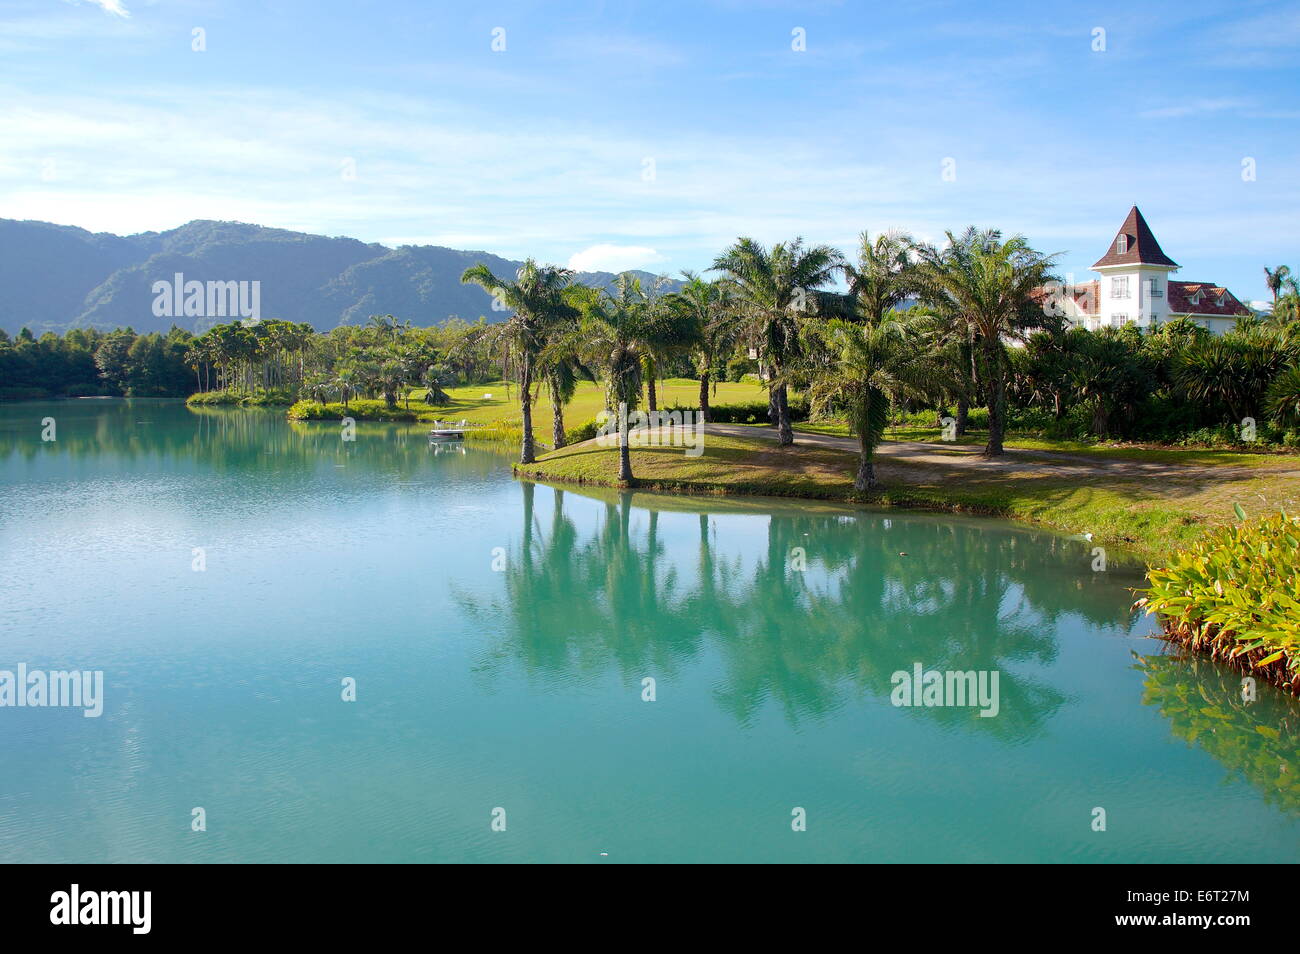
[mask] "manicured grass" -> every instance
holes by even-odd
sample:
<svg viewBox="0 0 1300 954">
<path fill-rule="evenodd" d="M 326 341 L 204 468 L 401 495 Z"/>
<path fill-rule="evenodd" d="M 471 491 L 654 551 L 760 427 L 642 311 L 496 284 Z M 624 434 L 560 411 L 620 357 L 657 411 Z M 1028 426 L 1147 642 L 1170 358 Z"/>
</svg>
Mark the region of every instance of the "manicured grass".
<svg viewBox="0 0 1300 954">
<path fill-rule="evenodd" d="M 855 455 L 835 448 L 800 446 L 781 448 L 767 438 L 708 434 L 702 456 L 689 458 L 680 447 L 635 447 L 630 454 L 638 488 L 689 493 L 791 496 L 996 515 L 1040 524 L 1070 534 L 1092 533 L 1092 543 L 1155 561 L 1197 539 L 1206 527 L 1232 521 L 1234 502 L 1255 513 L 1283 506 L 1300 510 L 1300 481 L 1294 471 L 1226 467 L 1223 474 L 1207 475 L 1202 466 L 1181 474 L 1174 468 L 1161 479 L 1128 471 L 1104 478 L 1067 478 L 1043 472 L 1031 463 L 1010 470 L 980 471 L 979 462 L 968 458 L 945 463 L 915 463 L 893 457 L 879 462 L 880 489 L 865 500 L 855 498 L 851 487 Z M 542 456 L 535 465 L 517 466 L 516 473 L 536 479 L 617 486 L 617 449 L 588 442 Z"/>
<path fill-rule="evenodd" d="M 491 428 L 494 434 L 518 441 L 522 420 L 517 387 L 499 381 L 487 384 L 446 389 L 452 401 L 444 405 L 430 406 L 423 401 L 428 389 L 415 389 L 410 392 L 410 400 L 400 399 L 396 409 L 387 408 L 382 400 L 360 398 L 349 401 L 346 413 L 358 420 L 408 421 L 429 423 L 436 420 L 468 423 L 483 428 Z M 579 383 L 573 399 L 564 409 L 565 428 L 570 430 L 592 421 L 603 408 L 604 392 L 601 386 L 584 381 Z M 698 381 L 691 379 L 669 379 L 659 383 L 658 398 L 660 407 L 698 407 Z M 711 397 L 712 404 L 741 404 L 767 400 L 766 392 L 760 385 L 749 382 L 721 382 Z M 339 420 L 345 415 L 342 402 L 329 402 L 322 405 L 310 399 L 293 404 L 288 413 L 292 420 Z M 552 438 L 551 404 L 544 391 L 533 406 L 533 433 L 539 443 L 549 446 Z"/>
<path fill-rule="evenodd" d="M 483 424 L 505 424 L 519 428 L 521 419 L 517 387 L 500 382 L 447 389 L 453 403 L 432 410 L 444 419 Z M 593 420 L 604 407 L 604 391 L 602 386 L 584 381 L 579 383 L 573 399 L 564 409 L 565 428 L 573 428 Z M 684 407 L 698 407 L 699 383 L 693 379 L 668 379 L 658 384 L 658 402 L 661 408 L 678 404 Z M 767 393 L 760 385 L 749 382 L 721 382 L 709 400 L 715 404 L 733 404 L 767 400 Z M 532 409 L 534 435 L 538 441 L 549 444 L 552 430 L 551 404 L 544 389 Z M 423 406 L 424 388 L 412 391 L 412 407 L 418 402 Z"/>
</svg>

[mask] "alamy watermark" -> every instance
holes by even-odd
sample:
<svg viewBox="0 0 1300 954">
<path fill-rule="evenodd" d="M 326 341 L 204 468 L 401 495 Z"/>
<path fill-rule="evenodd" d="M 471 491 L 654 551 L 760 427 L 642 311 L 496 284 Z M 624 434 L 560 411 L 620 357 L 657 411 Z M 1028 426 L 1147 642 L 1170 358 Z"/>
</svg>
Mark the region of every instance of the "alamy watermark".
<svg viewBox="0 0 1300 954">
<path fill-rule="evenodd" d="M 155 317 L 241 318 L 254 324 L 261 320 L 260 301 L 260 281 L 186 281 L 182 273 L 176 272 L 172 280 L 156 280 L 151 287 L 154 298 L 152 309 Z"/>
<path fill-rule="evenodd" d="M 62 707 L 83 709 L 83 717 L 97 718 L 103 713 L 103 671 L 47 671 L 36 669 L 29 670 L 25 663 L 20 663 L 16 671 L 0 670 L 0 707 Z"/>
<path fill-rule="evenodd" d="M 921 662 L 915 662 L 912 671 L 902 670 L 892 673 L 891 682 L 894 687 L 891 693 L 891 703 L 897 707 L 978 707 L 980 717 L 995 717 L 1000 710 L 999 687 L 999 671 L 941 671 L 935 670 L 925 671 Z"/>
</svg>

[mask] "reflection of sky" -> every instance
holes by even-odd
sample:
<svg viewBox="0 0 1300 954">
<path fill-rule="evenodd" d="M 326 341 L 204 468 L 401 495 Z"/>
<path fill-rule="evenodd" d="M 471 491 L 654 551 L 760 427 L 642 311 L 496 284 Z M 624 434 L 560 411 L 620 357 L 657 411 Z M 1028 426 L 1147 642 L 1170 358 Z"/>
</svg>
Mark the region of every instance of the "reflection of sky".
<svg viewBox="0 0 1300 954">
<path fill-rule="evenodd" d="M 621 514 L 576 490 L 563 491 L 563 508 L 577 535 L 570 563 L 545 563 L 556 491 L 534 487 L 534 574 L 523 571 L 523 485 L 511 480 L 506 456 L 470 447 L 465 455 L 433 455 L 424 443 L 378 429 L 344 450 L 328 428 L 291 432 L 275 417 L 237 439 L 205 434 L 184 411 L 160 415 L 136 454 L 104 441 L 78 446 L 72 418 L 62 446 L 0 459 L 0 665 L 106 670 L 105 716 L 49 711 L 0 712 L 0 750 L 23 771 L 0 780 L 0 851 L 13 858 L 134 860 L 567 859 L 610 848 L 616 858 L 816 860 L 1294 860 L 1295 826 L 1208 753 L 1172 737 L 1168 718 L 1142 700 L 1144 675 L 1132 669 L 1131 651 L 1154 653 L 1161 645 L 1059 608 L 1076 596 L 1120 618 L 1130 599 L 1124 577 L 1096 579 L 1083 546 L 1047 547 L 1055 538 L 994 521 L 951 520 L 939 515 L 854 512 L 780 546 L 807 545 L 808 571 L 763 577 L 771 530 L 799 514 L 799 504 L 755 502 L 750 513 L 716 512 L 707 518 L 722 603 L 699 600 L 699 514 L 658 511 L 658 580 L 605 575 L 604 522 Z M 1000 718 L 890 706 L 889 670 L 941 654 L 996 665 L 1005 675 Z M 983 544 L 946 563 L 925 552 L 935 527 L 951 527 L 958 543 Z M 518 840 L 482 841 L 488 807 L 507 803 Z M 184 838 L 190 806 L 204 803 L 222 824 L 205 843 Z M 642 569 L 650 513 L 633 507 L 629 573 Z M 806 842 L 789 843 L 788 812 L 799 803 L 814 820 Z M 1098 803 L 1111 813 L 1110 838 L 1092 839 L 1087 814 Z M 341 674 L 357 678 L 360 702 L 352 709 L 336 701 Z M 544 585 L 549 571 L 601 591 L 576 593 Z M 1031 559 L 1013 571 L 986 564 L 1012 548 Z M 657 678 L 659 702 L 640 702 L 640 679 Z M 192 547 L 206 547 L 208 571 L 191 572 Z M 504 548 L 510 571 L 492 572 L 494 548 Z M 999 623 L 966 617 L 964 598 Z M 801 629 L 805 604 L 822 613 Z"/>
</svg>

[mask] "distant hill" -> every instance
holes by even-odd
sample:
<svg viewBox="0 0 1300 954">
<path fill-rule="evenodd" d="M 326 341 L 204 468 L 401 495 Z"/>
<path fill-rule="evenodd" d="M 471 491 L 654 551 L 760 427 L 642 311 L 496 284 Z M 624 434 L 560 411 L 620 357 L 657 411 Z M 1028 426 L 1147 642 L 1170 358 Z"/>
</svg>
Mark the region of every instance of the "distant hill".
<svg viewBox="0 0 1300 954">
<path fill-rule="evenodd" d="M 521 264 L 487 253 L 432 246 L 404 246 L 393 249 L 344 237 L 328 237 L 240 223 L 197 220 L 170 231 L 121 236 L 40 222 L 0 219 L 0 327 L 13 334 L 26 325 L 36 334 L 78 327 L 110 328 L 131 326 L 138 332 L 165 330 L 174 324 L 200 332 L 220 318 L 155 316 L 153 284 L 183 274 L 185 282 L 260 282 L 260 317 L 307 322 L 322 332 L 342 324 L 361 324 L 372 314 L 392 314 L 420 327 L 436 324 L 452 316 L 499 321 L 504 315 L 491 309 L 491 299 L 480 287 L 461 285 L 460 276 L 467 267 L 483 261 L 498 275 L 512 275 Z M 614 279 L 612 273 L 596 272 L 576 276 L 584 284 L 606 286 Z M 651 274 L 638 271 L 643 280 L 652 280 Z"/>
</svg>

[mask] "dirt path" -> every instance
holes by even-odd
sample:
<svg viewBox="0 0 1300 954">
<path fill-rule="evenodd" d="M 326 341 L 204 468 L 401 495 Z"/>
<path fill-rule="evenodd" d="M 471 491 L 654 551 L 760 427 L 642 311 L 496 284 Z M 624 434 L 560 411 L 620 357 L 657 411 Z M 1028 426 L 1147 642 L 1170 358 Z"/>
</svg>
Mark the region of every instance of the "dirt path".
<svg viewBox="0 0 1300 954">
<path fill-rule="evenodd" d="M 982 475 L 1035 472 L 1043 476 L 1067 478 L 1176 480 L 1201 479 L 1217 476 L 1236 479 L 1262 474 L 1273 476 L 1300 476 L 1300 471 L 1276 468 L 1261 468 L 1239 465 L 1220 465 L 1214 466 L 1098 457 L 1060 452 L 1007 448 L 1003 457 L 990 460 L 980 456 L 982 449 L 979 445 L 939 445 L 923 442 L 886 440 L 877 448 L 877 461 L 886 465 L 892 461 L 944 469 L 967 468 Z M 823 447 L 857 454 L 859 449 L 856 438 L 801 432 L 795 432 L 795 446 Z M 776 442 L 777 434 L 774 428 L 732 424 L 706 424 L 706 432 L 738 437 L 755 437 Z"/>
</svg>

